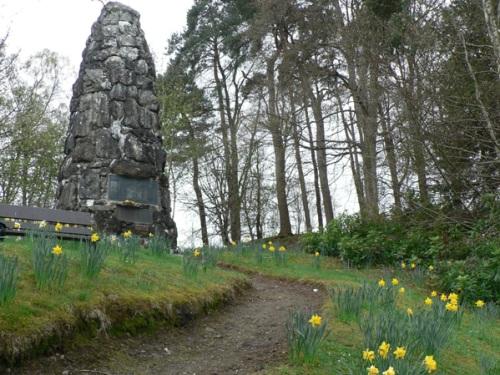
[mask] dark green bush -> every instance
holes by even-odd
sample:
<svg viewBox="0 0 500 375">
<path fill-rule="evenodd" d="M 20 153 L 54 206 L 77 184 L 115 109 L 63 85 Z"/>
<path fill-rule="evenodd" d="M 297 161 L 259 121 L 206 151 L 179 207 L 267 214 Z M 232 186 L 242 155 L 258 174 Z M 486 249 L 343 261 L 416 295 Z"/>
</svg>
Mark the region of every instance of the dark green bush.
<svg viewBox="0 0 500 375">
<path fill-rule="evenodd" d="M 500 201 L 491 195 L 483 198 L 483 205 L 474 213 L 462 213 L 453 217 L 443 209 L 437 208 L 434 217 L 425 216 L 420 213 L 407 212 L 403 215 L 381 219 L 375 222 L 364 222 L 356 215 L 342 215 L 330 222 L 322 233 L 310 233 L 303 236 L 301 242 L 307 252 L 320 251 L 323 255 L 338 256 L 348 265 L 358 267 L 376 265 L 393 265 L 402 262 L 416 262 L 424 271 L 431 263 L 435 269 L 430 280 L 434 287 L 442 290 L 459 292 L 464 300 L 473 301 L 480 299 L 498 301 L 500 291 Z"/>
</svg>

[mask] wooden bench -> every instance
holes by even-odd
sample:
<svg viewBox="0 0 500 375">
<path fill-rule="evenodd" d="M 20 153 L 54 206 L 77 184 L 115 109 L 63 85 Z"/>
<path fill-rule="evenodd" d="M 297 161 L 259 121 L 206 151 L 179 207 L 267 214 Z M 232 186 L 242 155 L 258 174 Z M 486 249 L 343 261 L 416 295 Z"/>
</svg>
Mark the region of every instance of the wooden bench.
<svg viewBox="0 0 500 375">
<path fill-rule="evenodd" d="M 86 212 L 82 212 L 43 208 L 20 206 L 16 206 L 4 204 L 0 204 L 0 240 L 3 240 L 4 236 L 10 235 L 15 236 L 24 236 L 29 230 L 40 230 L 40 225 L 44 226 L 44 230 L 55 233 L 61 238 L 72 239 L 88 239 L 92 233 L 91 227 L 93 223 L 92 215 Z M 56 231 L 55 226 L 58 222 L 63 225 L 60 231 Z"/>
</svg>

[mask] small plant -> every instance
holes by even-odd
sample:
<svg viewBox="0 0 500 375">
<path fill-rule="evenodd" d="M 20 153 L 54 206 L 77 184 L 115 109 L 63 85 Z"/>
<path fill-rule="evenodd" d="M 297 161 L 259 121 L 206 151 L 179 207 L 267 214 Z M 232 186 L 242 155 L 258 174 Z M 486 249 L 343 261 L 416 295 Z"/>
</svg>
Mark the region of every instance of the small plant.
<svg viewBox="0 0 500 375">
<path fill-rule="evenodd" d="M 261 263 L 262 265 L 264 257 L 263 255 L 264 251 L 267 246 L 266 244 L 262 244 L 261 246 L 258 246 L 254 253 L 255 255 L 255 259 L 256 263 L 260 265 Z"/>
<path fill-rule="evenodd" d="M 217 248 L 207 246 L 202 248 L 201 253 L 201 261 L 203 270 L 206 271 L 211 268 L 215 268 L 218 262 L 219 256 L 219 252 Z"/>
<path fill-rule="evenodd" d="M 170 254 L 170 251 L 171 247 L 170 242 L 168 238 L 150 233 L 148 243 L 148 247 L 151 251 L 153 255 L 157 256 L 161 256 L 165 255 Z"/>
<path fill-rule="evenodd" d="M 292 363 L 310 363 L 314 361 L 317 351 L 322 340 L 326 337 L 327 333 L 326 329 L 327 325 L 325 321 L 319 315 L 310 313 L 310 312 L 298 310 L 291 313 L 286 326 L 287 332 L 287 337 L 289 354 L 289 358 Z"/>
<path fill-rule="evenodd" d="M 320 252 L 316 250 L 314 253 L 313 263 L 313 267 L 318 270 L 321 268 L 321 254 Z"/>
<path fill-rule="evenodd" d="M 200 249 L 196 248 L 193 252 L 187 251 L 183 253 L 182 262 L 184 275 L 191 277 L 196 277 L 202 265 L 202 253 Z"/>
<path fill-rule="evenodd" d="M 275 250 L 274 255 L 274 260 L 277 266 L 286 266 L 287 264 L 287 250 L 285 246 L 283 245 L 279 246 L 277 253 Z"/>
<path fill-rule="evenodd" d="M 55 242 L 55 238 L 41 234 L 38 239 L 34 241 L 33 256 L 33 266 L 37 288 L 42 289 L 48 287 L 51 289 L 62 289 L 67 278 L 68 272 L 68 261 L 66 256 L 63 252 L 63 248 Z"/>
<path fill-rule="evenodd" d="M 100 272 L 103 267 L 106 258 L 110 250 L 110 243 L 107 241 L 96 240 L 98 241 L 91 241 L 90 243 L 86 243 L 81 250 L 81 262 L 83 271 L 86 276 L 90 278 L 95 278 Z"/>
<path fill-rule="evenodd" d="M 17 258 L 11 258 L 4 256 L 0 254 L 0 305 L 1 305 L 11 300 L 15 297 L 16 291 L 18 272 L 18 262 Z"/>
<path fill-rule="evenodd" d="M 130 230 L 123 233 L 123 238 L 121 242 L 119 247 L 121 251 L 121 260 L 126 263 L 135 263 L 137 259 L 137 251 L 140 247 L 140 238 L 132 234 Z"/>
</svg>

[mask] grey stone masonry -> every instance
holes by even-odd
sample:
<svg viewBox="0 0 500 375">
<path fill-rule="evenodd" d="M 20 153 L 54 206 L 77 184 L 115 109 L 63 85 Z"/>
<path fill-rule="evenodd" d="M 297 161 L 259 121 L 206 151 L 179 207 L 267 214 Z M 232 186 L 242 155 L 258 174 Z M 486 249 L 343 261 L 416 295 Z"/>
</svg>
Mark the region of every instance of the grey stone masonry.
<svg viewBox="0 0 500 375">
<path fill-rule="evenodd" d="M 175 244 L 177 233 L 171 214 L 168 181 L 164 174 L 166 155 L 163 149 L 158 111 L 159 107 L 154 89 L 155 73 L 154 63 L 139 21 L 140 16 L 138 12 L 118 2 L 109 2 L 104 6 L 98 19 L 93 25 L 83 53 L 79 74 L 73 88 L 73 95 L 70 105 L 70 120 L 65 147 L 65 158 L 60 170 L 58 196 L 58 208 L 93 212 L 98 230 L 117 234 L 129 229 L 139 234 L 153 233 L 166 235 Z M 144 191 L 144 186 L 148 186 L 149 192 Z"/>
</svg>

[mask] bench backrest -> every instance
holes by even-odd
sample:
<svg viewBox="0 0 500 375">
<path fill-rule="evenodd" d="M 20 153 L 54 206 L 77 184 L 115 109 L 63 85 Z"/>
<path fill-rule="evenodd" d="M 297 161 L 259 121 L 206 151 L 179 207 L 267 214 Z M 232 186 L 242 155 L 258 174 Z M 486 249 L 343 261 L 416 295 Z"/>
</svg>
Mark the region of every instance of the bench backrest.
<svg viewBox="0 0 500 375">
<path fill-rule="evenodd" d="M 65 224 L 87 226 L 92 225 L 92 217 L 90 213 L 84 212 L 62 210 L 22 206 L 16 206 L 4 204 L 0 204 L 0 218 L 9 218 L 21 220 L 38 221 L 43 221 L 55 223 L 59 222 Z"/>
<path fill-rule="evenodd" d="M 3 232 L 4 235 L 24 235 L 27 231 L 39 229 L 40 222 L 45 221 L 46 223 L 45 230 L 55 232 L 55 223 L 61 223 L 64 227 L 58 232 L 58 236 L 66 238 L 87 238 L 92 234 L 91 225 L 93 224 L 92 215 L 86 212 L 82 212 L 43 208 L 20 206 L 16 206 L 4 204 L 0 204 L 0 219 L 7 227 Z M 14 227 L 16 220 L 22 227 L 18 229 Z"/>
</svg>

